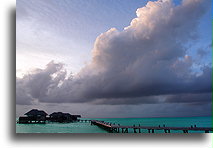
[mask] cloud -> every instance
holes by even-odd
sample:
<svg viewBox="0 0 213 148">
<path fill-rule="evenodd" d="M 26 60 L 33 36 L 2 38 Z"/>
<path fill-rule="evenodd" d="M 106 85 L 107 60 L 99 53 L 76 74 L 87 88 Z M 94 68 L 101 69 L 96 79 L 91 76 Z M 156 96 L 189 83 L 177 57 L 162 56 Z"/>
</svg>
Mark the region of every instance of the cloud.
<svg viewBox="0 0 213 148">
<path fill-rule="evenodd" d="M 208 44 L 207 46 L 198 48 L 197 51 L 198 56 L 201 58 L 203 58 L 207 55 L 208 55 L 212 48 L 212 43 Z"/>
<path fill-rule="evenodd" d="M 19 104 L 31 104 L 38 99 L 41 98 L 45 97 L 50 89 L 54 89 L 56 87 L 64 80 L 66 75 L 66 71 L 61 68 L 63 68 L 63 64 L 59 63 L 55 63 L 52 61 L 49 63 L 48 63 L 45 69 L 36 69 L 34 70 L 30 73 L 26 75 L 22 78 L 17 78 L 16 81 L 16 103 Z"/>
<path fill-rule="evenodd" d="M 208 103 L 212 101 L 211 100 L 212 94 L 210 93 L 203 93 L 199 94 L 199 93 L 197 94 L 186 94 L 174 95 L 170 95 L 166 97 L 166 101 L 164 102 L 171 103 L 206 103 L 204 102 Z"/>
<path fill-rule="evenodd" d="M 32 104 L 33 100 L 32 96 L 27 92 L 27 87 L 26 89 L 24 82 L 25 84 L 25 80 L 24 79 L 20 79 L 16 78 L 16 104 L 24 105 L 28 105 Z"/>
<path fill-rule="evenodd" d="M 22 92 L 31 99 L 36 99 L 41 102 L 63 103 L 67 102 L 74 103 L 88 102 L 96 104 L 121 104 L 166 103 L 182 102 L 186 103 L 195 102 L 207 102 L 201 97 L 206 97 L 209 102 L 209 95 L 204 95 L 211 92 L 211 67 L 202 67 L 200 76 L 193 72 L 192 68 L 193 62 L 192 57 L 186 54 L 188 43 L 198 38 L 196 29 L 199 23 L 199 19 L 203 16 L 207 9 L 209 1 L 195 0 L 184 0 L 181 5 L 175 6 L 171 0 L 161 0 L 154 2 L 148 2 L 146 6 L 136 10 L 137 17 L 131 21 L 130 25 L 120 32 L 117 29 L 113 28 L 102 34 L 97 37 L 92 52 L 92 61 L 81 70 L 74 78 L 70 77 L 66 78 L 66 71 L 63 70 L 63 65 L 52 62 L 47 65 L 46 69 L 35 70 L 33 74 L 27 75 L 23 78 L 17 80 L 21 82 L 16 85 L 24 90 L 17 94 L 18 102 L 22 103 Z"/>
</svg>

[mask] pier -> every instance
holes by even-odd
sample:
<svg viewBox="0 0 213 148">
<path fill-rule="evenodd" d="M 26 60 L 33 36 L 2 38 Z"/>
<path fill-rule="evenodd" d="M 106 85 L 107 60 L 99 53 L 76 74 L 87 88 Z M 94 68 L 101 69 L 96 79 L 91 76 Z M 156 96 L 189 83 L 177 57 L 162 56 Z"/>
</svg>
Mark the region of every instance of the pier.
<svg viewBox="0 0 213 148">
<path fill-rule="evenodd" d="M 165 134 L 166 133 L 171 133 L 172 130 L 178 131 L 182 131 L 184 133 L 189 133 L 189 131 L 202 131 L 206 133 L 210 133 L 208 132 L 213 131 L 213 128 L 205 127 L 198 127 L 194 126 L 188 127 L 166 127 L 165 125 L 163 126 L 139 126 L 141 125 L 135 126 L 137 125 L 129 126 L 122 126 L 118 124 L 113 124 L 108 122 L 93 120 L 91 120 L 91 125 L 95 125 L 111 133 L 129 133 L 130 129 L 132 129 L 134 133 L 142 133 L 141 129 L 142 130 L 147 130 L 148 133 L 155 133 L 156 130 L 163 130 Z"/>
</svg>

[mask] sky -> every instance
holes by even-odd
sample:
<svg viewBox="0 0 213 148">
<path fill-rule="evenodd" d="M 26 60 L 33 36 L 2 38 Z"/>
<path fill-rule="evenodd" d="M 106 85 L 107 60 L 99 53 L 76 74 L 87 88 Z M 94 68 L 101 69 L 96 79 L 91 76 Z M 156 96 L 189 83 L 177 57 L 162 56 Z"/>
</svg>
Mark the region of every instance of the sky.
<svg viewBox="0 0 213 148">
<path fill-rule="evenodd" d="M 68 112 L 72 114 L 80 114 L 84 117 L 168 117 L 191 116 L 207 116 L 211 115 L 211 90 L 212 54 L 211 48 L 212 44 L 211 31 L 211 0 L 160 0 L 156 1 L 142 0 L 55 0 L 48 1 L 40 0 L 18 0 L 16 10 L 16 116 L 22 115 L 27 111 L 33 108 L 44 109 L 48 114 L 57 111 Z"/>
</svg>

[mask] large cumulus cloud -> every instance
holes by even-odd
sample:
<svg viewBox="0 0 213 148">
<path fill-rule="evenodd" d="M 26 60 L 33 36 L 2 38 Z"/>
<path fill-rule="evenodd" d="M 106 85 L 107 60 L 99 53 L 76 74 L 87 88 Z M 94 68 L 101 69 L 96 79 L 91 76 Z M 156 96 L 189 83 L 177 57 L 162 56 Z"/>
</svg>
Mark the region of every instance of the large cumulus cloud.
<svg viewBox="0 0 213 148">
<path fill-rule="evenodd" d="M 191 56 L 186 54 L 187 48 L 186 44 L 198 38 L 196 30 L 200 19 L 203 15 L 208 7 L 210 1 L 202 0 L 183 0 L 181 5 L 175 6 L 171 0 L 160 0 L 155 2 L 148 2 L 146 6 L 136 10 L 137 17 L 131 21 L 130 25 L 122 31 L 113 28 L 98 36 L 94 44 L 92 61 L 81 70 L 74 78 L 70 77 L 66 77 L 66 72 L 63 68 L 63 65 L 52 62 L 47 65 L 46 69 L 34 71 L 31 75 L 26 75 L 22 78 L 17 79 L 17 91 L 16 95 L 18 104 L 28 103 L 34 101 L 59 103 L 68 102 L 89 102 L 99 104 L 128 104 L 151 103 L 178 103 L 211 102 L 211 67 L 204 66 L 200 68 L 201 72 L 198 74 L 192 70 L 193 61 Z"/>
</svg>

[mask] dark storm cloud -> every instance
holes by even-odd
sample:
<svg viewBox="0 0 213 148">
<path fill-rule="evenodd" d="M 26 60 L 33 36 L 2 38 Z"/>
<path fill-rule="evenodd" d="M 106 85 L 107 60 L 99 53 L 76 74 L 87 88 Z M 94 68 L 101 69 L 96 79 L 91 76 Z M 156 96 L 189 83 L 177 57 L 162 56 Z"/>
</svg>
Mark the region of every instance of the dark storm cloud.
<svg viewBox="0 0 213 148">
<path fill-rule="evenodd" d="M 26 89 L 24 82 L 25 84 L 25 80 L 24 79 L 20 79 L 16 78 L 16 104 L 25 105 L 33 104 L 32 103 L 33 99 L 31 95 L 27 92 L 27 87 Z"/>
<path fill-rule="evenodd" d="M 27 75 L 26 75 L 22 78 L 17 78 L 16 81 L 16 103 L 19 104 L 32 104 L 33 102 L 34 101 L 40 98 L 42 98 L 46 96 L 49 90 L 49 89 L 53 89 L 59 85 L 60 81 L 63 81 L 66 75 L 66 71 L 62 71 L 63 65 L 59 63 L 55 64 L 52 60 L 47 66 L 45 69 L 36 69 Z"/>
<path fill-rule="evenodd" d="M 191 57 L 186 54 L 187 49 L 185 45 L 190 42 L 195 40 L 198 36 L 196 30 L 199 20 L 208 8 L 210 1 L 194 0 L 184 0 L 180 6 L 176 6 L 169 0 L 150 2 L 144 7 L 137 10 L 137 18 L 133 19 L 130 25 L 121 32 L 113 28 L 97 37 L 94 44 L 92 61 L 87 65 L 73 78 L 66 78 L 66 73 L 63 69 L 63 65 L 52 62 L 47 65 L 46 69 L 35 71 L 33 74 L 27 75 L 23 78 L 18 80 L 21 84 L 16 87 L 20 87 L 23 85 L 21 93 L 17 93 L 17 102 L 22 102 L 21 96 L 30 97 L 26 102 L 32 99 L 42 102 L 62 103 L 67 102 L 88 102 L 98 104 L 121 104 L 160 103 L 185 102 L 183 103 L 210 101 L 207 96 L 203 95 L 211 92 L 211 68 L 203 66 L 200 75 L 195 74 L 192 69 L 193 61 Z"/>
<path fill-rule="evenodd" d="M 147 96 L 143 97 L 139 97 L 125 98 L 110 98 L 102 99 L 98 99 L 90 103 L 94 104 L 98 104 L 113 105 L 123 105 L 127 104 L 130 105 L 145 104 L 154 104 L 161 103 L 160 98 L 162 97 L 160 96 Z"/>
<path fill-rule="evenodd" d="M 210 93 L 202 93 L 200 94 L 185 94 L 175 95 L 171 95 L 167 96 L 165 102 L 168 103 L 200 103 L 198 104 L 203 103 L 207 103 L 211 102 L 211 100 L 212 94 Z"/>
</svg>

